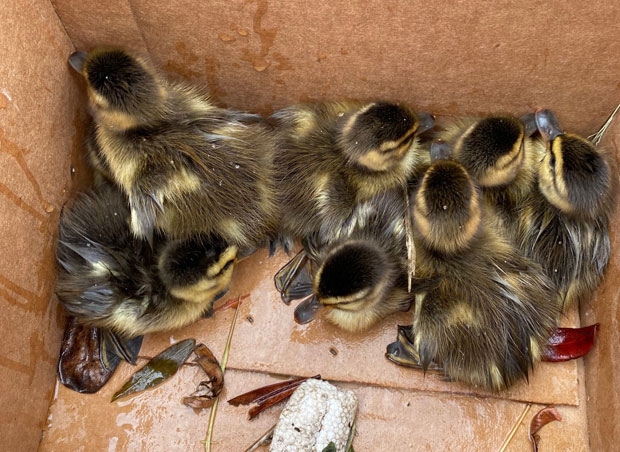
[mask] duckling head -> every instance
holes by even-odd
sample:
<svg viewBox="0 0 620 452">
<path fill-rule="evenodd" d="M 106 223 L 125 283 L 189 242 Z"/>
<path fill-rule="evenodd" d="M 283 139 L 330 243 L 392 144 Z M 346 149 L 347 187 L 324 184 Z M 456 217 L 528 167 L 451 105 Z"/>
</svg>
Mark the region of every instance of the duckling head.
<svg viewBox="0 0 620 452">
<path fill-rule="evenodd" d="M 200 235 L 189 239 L 172 241 L 166 244 L 159 257 L 158 268 L 160 277 L 173 296 L 189 302 L 207 304 L 211 303 L 226 293 L 231 282 L 234 264 L 238 250 L 236 246 L 231 246 L 221 239 L 211 235 L 207 236 Z"/>
<path fill-rule="evenodd" d="M 480 229 L 481 219 L 480 194 L 478 189 L 463 166 L 455 161 L 451 160 L 436 160 L 429 167 L 425 173 L 418 189 L 413 195 L 412 208 L 412 215 L 416 231 L 421 237 L 428 248 L 443 253 L 450 254 L 460 252 L 467 248 Z"/>
<path fill-rule="evenodd" d="M 514 180 L 524 160 L 525 153 L 523 149 L 523 141 L 525 133 L 524 124 L 516 118 L 508 116 L 490 116 L 475 123 L 463 134 L 454 146 L 454 154 L 481 187 L 494 187 L 508 184 Z"/>
<path fill-rule="evenodd" d="M 384 251 L 374 243 L 364 241 L 352 240 L 334 248 L 323 261 L 314 277 L 314 293 L 319 303 L 323 306 L 329 308 L 325 314 L 328 321 L 348 331 L 361 331 L 368 328 L 386 315 L 384 303 L 387 294 L 393 286 L 397 273 Z"/>
<path fill-rule="evenodd" d="M 566 134 L 560 129 L 557 119 L 550 110 L 539 110 L 536 114 L 537 121 L 542 136 L 547 143 L 547 151 L 539 167 L 539 187 L 548 202 L 566 214 L 593 217 L 602 210 L 611 182 L 611 170 L 603 155 L 598 151 L 592 142 L 576 134 Z"/>
<path fill-rule="evenodd" d="M 143 59 L 130 55 L 124 49 L 100 47 L 88 52 L 79 51 L 72 54 L 69 59 L 70 65 L 86 79 L 90 110 L 93 116 L 98 123 L 114 129 L 123 130 L 154 122 L 161 115 L 166 97 L 166 90 L 159 79 Z"/>
<path fill-rule="evenodd" d="M 410 151 L 416 135 L 431 128 L 434 123 L 433 117 L 425 113 L 416 114 L 405 106 L 384 102 L 378 102 L 367 105 L 343 120 L 336 135 L 337 144 L 344 153 L 349 162 L 372 172 L 390 171 L 401 163 L 406 157 Z"/>
</svg>

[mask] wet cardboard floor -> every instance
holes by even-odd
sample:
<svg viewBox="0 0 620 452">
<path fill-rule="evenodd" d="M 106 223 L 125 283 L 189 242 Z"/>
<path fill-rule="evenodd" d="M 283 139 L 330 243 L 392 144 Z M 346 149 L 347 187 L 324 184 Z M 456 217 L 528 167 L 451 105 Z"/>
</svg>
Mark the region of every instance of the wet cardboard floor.
<svg viewBox="0 0 620 452">
<path fill-rule="evenodd" d="M 344 333 L 320 319 L 308 325 L 297 325 L 293 319 L 294 304 L 288 306 L 281 302 L 272 280 L 274 274 L 289 258 L 282 253 L 270 258 L 264 250 L 237 265 L 233 287 L 223 300 L 241 297 L 243 301 L 238 309 L 226 372 L 225 386 L 217 409 L 212 436 L 212 451 L 242 452 L 276 422 L 281 406 L 271 408 L 252 421 L 247 420 L 248 407 L 233 407 L 224 401 L 249 390 L 293 376 L 310 376 L 315 374 L 354 391 L 358 398 L 357 435 L 353 444 L 357 452 L 410 450 L 427 451 L 529 450 L 528 425 L 533 415 L 547 404 L 555 404 L 563 419 L 546 426 L 541 432 L 540 451 L 588 451 L 589 447 L 582 361 L 538 365 L 531 378 L 500 394 L 491 393 L 462 384 L 447 382 L 440 376 L 399 367 L 384 358 L 385 346 L 396 338 L 396 325 L 410 322 L 410 312 L 388 318 L 365 334 Z M 124 363 L 105 388 L 95 395 L 79 395 L 57 384 L 39 451 L 203 451 L 211 410 L 196 413 L 180 404 L 180 398 L 193 392 L 204 375 L 196 366 L 185 366 L 169 381 L 159 387 L 111 404 L 110 397 L 136 369 Z M 140 365 L 172 343 L 190 337 L 204 343 L 221 359 L 236 310 L 231 308 L 180 330 L 147 336 L 141 354 Z M 574 326 L 576 315 L 563 320 L 563 324 Z M 513 430 L 512 439 L 505 445 Z"/>
</svg>

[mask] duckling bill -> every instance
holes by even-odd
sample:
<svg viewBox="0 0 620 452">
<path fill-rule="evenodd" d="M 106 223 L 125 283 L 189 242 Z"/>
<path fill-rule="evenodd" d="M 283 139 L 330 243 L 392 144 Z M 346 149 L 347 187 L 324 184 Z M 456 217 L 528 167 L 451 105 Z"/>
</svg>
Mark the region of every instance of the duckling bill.
<svg viewBox="0 0 620 452">
<path fill-rule="evenodd" d="M 86 83 L 90 109 L 95 125 L 94 140 L 97 145 L 100 163 L 129 199 L 132 233 L 137 237 L 151 240 L 158 233 L 181 239 L 201 234 L 218 236 L 232 245 L 251 250 L 263 245 L 275 235 L 277 215 L 272 169 L 273 147 L 271 128 L 258 116 L 217 107 L 199 88 L 168 81 L 144 60 L 121 49 L 100 47 L 88 52 L 76 52 L 69 59 L 71 66 L 82 74 Z"/>
</svg>

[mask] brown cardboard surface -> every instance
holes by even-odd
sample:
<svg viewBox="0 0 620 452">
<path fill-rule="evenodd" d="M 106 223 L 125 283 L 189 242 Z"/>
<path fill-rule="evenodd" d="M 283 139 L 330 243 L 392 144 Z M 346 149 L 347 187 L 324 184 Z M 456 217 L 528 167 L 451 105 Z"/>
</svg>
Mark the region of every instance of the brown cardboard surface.
<svg viewBox="0 0 620 452">
<path fill-rule="evenodd" d="M 102 45 L 118 45 L 145 53 L 147 50 L 142 37 L 141 31 L 135 21 L 131 5 L 127 0 L 111 0 L 103 2 L 72 0 L 50 0 L 76 49 L 81 50 L 88 50 L 93 44 Z"/>
<path fill-rule="evenodd" d="M 65 195 L 71 185 L 70 174 L 72 154 L 81 147 L 77 136 L 85 117 L 79 116 L 78 91 L 66 68 L 66 55 L 74 49 L 49 2 L 42 0 L 28 1 L 16 0 L 3 3 L 0 13 L 0 92 L 0 168 L 0 293 L 2 345 L 0 352 L 0 390 L 2 401 L 0 413 L 1 449 L 9 451 L 35 450 L 41 438 L 41 426 L 45 419 L 54 382 L 62 325 L 58 306 L 53 297 L 56 271 L 53 260 L 53 246 L 59 214 Z"/>
<path fill-rule="evenodd" d="M 520 115 L 542 105 L 556 110 L 566 128 L 589 133 L 599 126 L 620 99 L 620 60 L 616 57 L 614 44 L 620 40 L 620 7 L 613 2 L 597 1 L 584 3 L 573 0 L 559 5 L 532 0 L 494 3 L 483 2 L 457 3 L 446 0 L 435 2 L 399 0 L 383 1 L 289 2 L 281 0 L 227 0 L 191 1 L 117 0 L 110 2 L 54 0 L 55 6 L 76 46 L 90 46 L 111 40 L 140 47 L 136 24 L 156 64 L 180 77 L 208 82 L 216 99 L 228 106 L 267 112 L 301 100 L 322 99 L 338 97 L 396 99 L 437 114 L 475 114 L 493 111 L 510 111 Z"/>
<path fill-rule="evenodd" d="M 618 253 L 620 245 L 620 209 L 613 218 L 612 239 L 612 255 L 604 282 L 597 292 L 594 302 L 585 307 L 582 317 L 586 323 L 600 322 L 601 326 L 597 346 L 585 359 L 588 414 L 592 450 L 613 450 L 617 448 L 617 438 L 620 438 L 620 426 L 618 422 L 618 413 L 620 413 L 620 394 L 618 390 L 620 383 L 620 359 L 618 353 L 618 346 L 620 342 L 620 288 L 618 284 L 620 277 L 620 261 Z M 609 149 L 620 150 L 620 118 L 616 117 L 612 125 L 608 130 L 601 144 Z"/>
<path fill-rule="evenodd" d="M 0 10 L 0 162 L 3 169 L 0 179 L 0 299 L 3 348 L 0 354 L 0 389 L 4 408 L 0 416 L 1 450 L 35 450 L 45 427 L 41 451 L 106 450 L 201 450 L 208 416 L 182 407 L 177 400 L 201 380 L 194 367 L 186 367 L 167 385 L 114 405 L 108 398 L 134 369 L 125 364 L 101 394 L 85 397 L 58 386 L 44 427 L 64 320 L 54 298 L 53 244 L 60 209 L 71 187 L 70 166 L 76 167 L 81 180 L 80 155 L 85 115 L 82 87 L 65 62 L 74 47 L 82 49 L 98 44 L 119 44 L 150 54 L 156 64 L 171 76 L 208 84 L 220 104 L 267 113 L 293 102 L 331 98 L 383 98 L 403 101 L 436 114 L 476 114 L 494 111 L 522 113 L 544 105 L 556 111 L 564 128 L 590 134 L 601 124 L 620 99 L 620 61 L 614 53 L 620 37 L 620 7 L 612 2 L 564 2 L 561 6 L 532 0 L 516 3 L 391 1 L 383 2 L 292 2 L 261 0 L 116 0 L 109 2 L 61 0 L 8 0 Z M 524 424 L 543 403 L 556 403 L 565 420 L 545 427 L 540 450 L 591 450 L 614 450 L 620 401 L 617 391 L 620 369 L 616 349 L 620 337 L 617 281 L 620 267 L 616 250 L 604 284 L 582 315 L 583 323 L 602 322 L 599 342 L 585 362 L 539 365 L 531 379 L 498 396 L 398 367 L 383 359 L 384 346 L 395 338 L 395 324 L 408 323 L 410 313 L 391 317 L 365 335 L 344 334 L 321 320 L 302 327 L 292 321 L 294 306 L 284 306 L 273 288 L 272 275 L 288 259 L 281 254 L 270 260 L 263 251 L 239 265 L 229 297 L 250 294 L 241 306 L 232 345 L 225 395 L 233 395 L 280 378 L 268 374 L 310 374 L 317 373 L 356 390 L 360 397 L 359 433 L 355 443 L 357 451 L 375 451 L 380 443 L 387 450 L 496 450 L 528 402 L 534 402 Z M 217 416 L 213 450 L 242 450 L 274 422 L 278 412 L 271 410 L 252 423 L 245 420 L 245 410 L 222 404 Z M 143 354 L 150 357 L 172 341 L 195 336 L 221 357 L 233 311 L 225 311 L 182 330 L 147 337 Z M 526 426 L 521 426 L 507 450 L 527 450 Z M 605 139 L 607 146 L 620 147 L 620 126 L 617 121 Z M 620 240 L 614 227 L 613 250 Z"/>
<path fill-rule="evenodd" d="M 500 450 L 514 426 L 519 426 L 505 451 L 529 451 L 528 429 L 529 421 L 542 406 L 491 398 L 469 397 L 348 384 L 342 386 L 355 392 L 359 400 L 358 431 L 354 441 L 355 450 L 362 452 L 390 451 L 465 450 Z M 101 396 L 86 396 L 77 394 L 60 387 L 48 419 L 49 427 L 39 450 L 59 452 L 82 450 L 135 451 L 201 451 L 205 448 L 201 442 L 206 436 L 210 411 L 206 410 L 197 414 L 179 403 L 179 398 L 193 389 L 200 379 L 195 368 L 184 368 L 166 385 L 118 403 L 108 402 L 113 390 L 128 373 L 127 365 L 103 391 Z M 248 407 L 233 407 L 224 401 L 252 388 L 276 382 L 280 379 L 259 373 L 229 370 L 226 375 L 226 385 L 217 411 L 212 438 L 212 451 L 243 451 L 277 421 L 282 405 L 270 408 L 253 421 L 247 421 Z M 541 450 L 588 451 L 585 407 L 560 406 L 558 410 L 563 421 L 550 424 L 541 431 Z M 524 421 L 518 423 L 519 417 L 525 411 Z"/>
</svg>

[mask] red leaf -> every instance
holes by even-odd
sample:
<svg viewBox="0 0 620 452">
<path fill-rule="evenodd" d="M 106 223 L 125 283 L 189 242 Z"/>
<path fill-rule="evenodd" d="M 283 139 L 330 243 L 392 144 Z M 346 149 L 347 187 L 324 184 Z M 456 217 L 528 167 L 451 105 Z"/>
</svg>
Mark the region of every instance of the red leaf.
<svg viewBox="0 0 620 452">
<path fill-rule="evenodd" d="M 304 377 L 288 380 L 258 388 L 240 395 L 228 400 L 228 403 L 234 406 L 245 405 L 253 403 L 260 403 L 272 396 L 286 390 L 291 387 L 295 388 L 309 378 L 302 378 Z M 311 378 L 320 378 L 319 374 Z"/>
<path fill-rule="evenodd" d="M 257 406 L 251 408 L 248 413 L 249 417 L 249 420 L 251 420 L 258 416 L 261 412 L 289 398 L 292 394 L 303 381 L 295 384 L 295 386 L 288 387 L 288 388 L 263 399 Z"/>
<path fill-rule="evenodd" d="M 250 420 L 254 418 L 264 410 L 273 406 L 282 401 L 287 399 L 296 389 L 296 388 L 309 378 L 296 378 L 282 382 L 262 387 L 240 395 L 232 399 L 228 400 L 228 403 L 234 406 L 245 405 L 256 403 L 258 405 L 250 409 L 248 414 Z M 316 375 L 310 378 L 314 378 L 321 379 L 320 375 Z"/>
<path fill-rule="evenodd" d="M 236 308 L 246 299 L 250 297 L 250 294 L 246 294 L 235 298 L 231 298 L 216 306 L 213 310 L 214 313 L 227 310 L 227 309 Z"/>
<path fill-rule="evenodd" d="M 529 437 L 532 445 L 533 452 L 538 452 L 538 443 L 540 438 L 537 434 L 540 429 L 549 423 L 556 420 L 561 421 L 562 420 L 561 416 L 554 406 L 547 406 L 534 415 L 530 423 L 529 433 Z"/>
<path fill-rule="evenodd" d="M 566 361 L 582 357 L 590 351 L 594 344 L 599 327 L 599 323 L 582 328 L 556 328 L 553 332 L 548 342 L 547 348 L 543 351 L 543 361 L 554 362 Z"/>
</svg>

